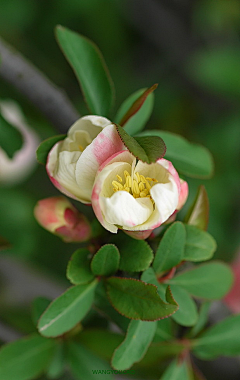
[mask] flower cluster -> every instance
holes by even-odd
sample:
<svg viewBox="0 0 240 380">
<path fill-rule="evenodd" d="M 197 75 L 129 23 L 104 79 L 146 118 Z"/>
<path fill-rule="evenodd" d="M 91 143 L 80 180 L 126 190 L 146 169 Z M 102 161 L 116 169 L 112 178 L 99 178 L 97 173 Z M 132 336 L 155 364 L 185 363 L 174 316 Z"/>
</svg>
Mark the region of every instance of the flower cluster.
<svg viewBox="0 0 240 380">
<path fill-rule="evenodd" d="M 69 130 L 66 138 L 55 144 L 49 153 L 46 168 L 52 183 L 64 194 L 74 199 L 87 204 L 91 204 L 98 220 L 107 230 L 116 234 L 119 228 L 132 233 L 138 238 L 145 238 L 155 229 L 172 217 L 184 204 L 188 195 L 188 187 L 186 182 L 181 180 L 177 172 L 170 161 L 162 158 L 155 163 L 148 164 L 136 159 L 126 148 L 120 138 L 114 124 L 105 118 L 97 116 L 85 116 L 77 121 Z"/>
</svg>

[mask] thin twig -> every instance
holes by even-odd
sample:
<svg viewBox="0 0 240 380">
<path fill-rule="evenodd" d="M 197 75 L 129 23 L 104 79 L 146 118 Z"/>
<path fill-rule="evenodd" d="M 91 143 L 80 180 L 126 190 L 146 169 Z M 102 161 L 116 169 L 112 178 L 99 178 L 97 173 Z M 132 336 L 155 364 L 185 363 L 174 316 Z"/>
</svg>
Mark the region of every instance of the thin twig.
<svg viewBox="0 0 240 380">
<path fill-rule="evenodd" d="M 57 127 L 60 132 L 65 132 L 80 116 L 74 108 L 65 93 L 49 80 L 48 78 L 29 62 L 18 52 L 1 39 L 0 40 L 0 76 L 27 97 L 45 116 L 53 125 Z"/>
</svg>

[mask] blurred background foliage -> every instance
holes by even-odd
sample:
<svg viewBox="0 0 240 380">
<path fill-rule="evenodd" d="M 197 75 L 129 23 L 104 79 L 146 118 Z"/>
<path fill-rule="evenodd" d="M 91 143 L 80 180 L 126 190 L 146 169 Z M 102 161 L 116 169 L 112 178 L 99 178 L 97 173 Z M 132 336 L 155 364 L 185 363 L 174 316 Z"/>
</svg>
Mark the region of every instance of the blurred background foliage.
<svg viewBox="0 0 240 380">
<path fill-rule="evenodd" d="M 1 0 L 0 13 L 0 35 L 50 78 L 55 84 L 64 89 L 82 116 L 88 113 L 75 76 L 60 50 L 54 36 L 54 28 L 58 23 L 86 36 L 94 41 L 102 51 L 116 87 L 116 105 L 113 115 L 127 96 L 142 87 L 149 87 L 155 83 L 160 84 L 155 92 L 155 102 L 153 114 L 146 128 L 152 129 L 157 128 L 178 133 L 190 140 L 204 145 L 212 152 L 215 162 L 215 174 L 212 180 L 189 180 L 190 190 L 189 200 L 182 212 L 182 217 L 195 196 L 198 185 L 203 183 L 208 191 L 210 202 L 210 214 L 209 231 L 217 241 L 219 247 L 214 257 L 230 261 L 234 258 L 239 248 L 240 202 L 239 191 L 240 179 L 239 175 L 240 163 L 239 147 L 240 143 L 240 2 L 236 0 L 56 0 Z M 65 284 L 65 269 L 68 258 L 77 246 L 63 243 L 56 237 L 51 235 L 38 226 L 33 216 L 33 207 L 39 199 L 59 194 L 48 179 L 44 167 L 38 165 L 35 171 L 25 182 L 15 186 L 1 186 L 0 191 L 0 235 L 10 241 L 11 247 L 6 252 L 28 261 Z M 24 97 L 0 78 L 0 98 L 5 99 L 10 98 L 16 100 L 21 106 L 30 126 L 44 139 L 58 132 Z M 77 208 L 91 217 L 91 209 L 78 203 Z"/>
</svg>

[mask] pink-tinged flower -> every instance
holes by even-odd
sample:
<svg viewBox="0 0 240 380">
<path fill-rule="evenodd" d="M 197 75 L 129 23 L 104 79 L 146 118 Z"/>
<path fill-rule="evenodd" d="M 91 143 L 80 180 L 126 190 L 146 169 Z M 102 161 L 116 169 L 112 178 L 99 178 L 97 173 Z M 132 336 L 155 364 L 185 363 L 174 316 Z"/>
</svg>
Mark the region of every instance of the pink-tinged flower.
<svg viewBox="0 0 240 380">
<path fill-rule="evenodd" d="M 39 143 L 39 139 L 36 134 L 28 125 L 23 115 L 19 106 L 13 101 L 8 100 L 0 101 L 0 112 L 3 118 L 21 132 L 23 139 L 23 143 L 21 148 L 17 151 L 15 153 L 13 157 L 9 158 L 5 151 L 0 147 L 0 184 L 7 185 L 11 185 L 19 183 L 27 178 L 27 177 L 33 170 L 37 163 L 36 158 L 36 150 Z"/>
<path fill-rule="evenodd" d="M 232 312 L 235 313 L 240 313 L 240 256 L 232 265 L 232 269 L 234 277 L 234 282 L 232 287 L 229 293 L 225 296 L 224 301 Z"/>
<path fill-rule="evenodd" d="M 187 199 L 188 195 L 188 186 L 187 182 L 181 179 L 180 180 L 180 190 L 179 199 L 177 207 L 178 212 L 182 207 L 183 207 Z"/>
<path fill-rule="evenodd" d="M 124 149 L 123 143 L 118 135 L 116 128 L 108 119 L 98 116 L 86 116 L 81 118 L 69 129 L 67 137 L 63 140 L 55 144 L 49 153 L 46 168 L 49 176 L 52 182 L 61 192 L 70 197 L 85 203 L 91 203 L 91 198 L 92 190 L 96 174 L 101 164 L 113 154 Z"/>
<path fill-rule="evenodd" d="M 144 239 L 156 228 L 166 221 L 176 210 L 180 202 L 181 186 L 180 180 L 177 172 L 170 161 L 163 159 L 159 159 L 156 163 L 148 164 L 139 161 L 127 150 L 117 153 L 113 155 L 101 165 L 98 171 L 94 185 L 92 195 L 92 205 L 95 213 L 100 222 L 105 228 L 113 233 L 117 232 L 118 228 L 132 232 L 131 236 L 140 239 Z M 143 233 L 133 235 L 135 231 Z"/>
<path fill-rule="evenodd" d="M 62 196 L 57 197 L 52 197 L 44 199 L 39 201 L 35 207 L 34 212 L 35 217 L 40 225 L 52 233 L 59 236 L 66 242 L 81 242 L 85 241 L 89 239 L 91 235 L 91 228 L 89 223 L 86 217 L 80 213 L 78 211 L 68 200 L 68 199 Z"/>
</svg>

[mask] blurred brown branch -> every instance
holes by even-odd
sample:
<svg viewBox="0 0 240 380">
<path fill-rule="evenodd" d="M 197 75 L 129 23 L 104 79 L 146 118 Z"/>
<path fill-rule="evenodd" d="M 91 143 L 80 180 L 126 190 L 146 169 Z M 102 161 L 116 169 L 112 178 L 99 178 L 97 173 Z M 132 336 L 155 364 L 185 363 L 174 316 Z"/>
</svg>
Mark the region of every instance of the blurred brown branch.
<svg viewBox="0 0 240 380">
<path fill-rule="evenodd" d="M 54 126 L 61 132 L 65 132 L 80 116 L 71 103 L 65 93 L 54 84 L 42 73 L 22 56 L 22 55 L 0 38 L 0 76 L 27 97 L 30 102 L 35 105 Z"/>
</svg>

